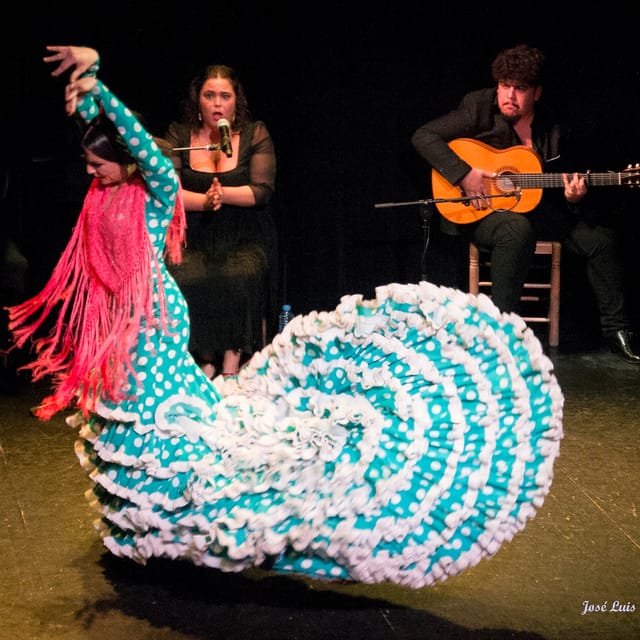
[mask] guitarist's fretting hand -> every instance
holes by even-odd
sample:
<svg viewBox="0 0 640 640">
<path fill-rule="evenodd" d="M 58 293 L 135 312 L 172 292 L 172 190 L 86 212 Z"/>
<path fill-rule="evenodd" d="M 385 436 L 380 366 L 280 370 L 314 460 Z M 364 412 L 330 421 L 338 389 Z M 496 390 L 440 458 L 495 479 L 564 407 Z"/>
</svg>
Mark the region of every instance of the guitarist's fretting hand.
<svg viewBox="0 0 640 640">
<path fill-rule="evenodd" d="M 587 192 L 585 176 L 581 176 L 577 173 L 575 173 L 570 176 L 567 174 L 562 174 L 562 177 L 564 185 L 564 195 L 568 202 L 574 204 L 580 202 Z"/>
<path fill-rule="evenodd" d="M 459 185 L 466 197 L 475 197 L 471 202 L 472 206 L 478 210 L 485 210 L 490 206 L 486 196 L 490 194 L 491 190 L 488 186 L 487 180 L 496 177 L 496 174 L 473 168 L 464 176 Z"/>
</svg>

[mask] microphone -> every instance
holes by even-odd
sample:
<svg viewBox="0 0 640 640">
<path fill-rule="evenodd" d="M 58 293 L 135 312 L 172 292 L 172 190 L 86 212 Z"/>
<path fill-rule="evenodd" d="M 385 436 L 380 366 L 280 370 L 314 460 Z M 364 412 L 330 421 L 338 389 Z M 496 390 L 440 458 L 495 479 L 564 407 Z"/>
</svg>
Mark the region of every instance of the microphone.
<svg viewBox="0 0 640 640">
<path fill-rule="evenodd" d="M 220 133 L 220 148 L 227 157 L 231 157 L 233 153 L 230 132 L 230 125 L 227 119 L 220 119 L 217 123 L 218 128 Z"/>
</svg>

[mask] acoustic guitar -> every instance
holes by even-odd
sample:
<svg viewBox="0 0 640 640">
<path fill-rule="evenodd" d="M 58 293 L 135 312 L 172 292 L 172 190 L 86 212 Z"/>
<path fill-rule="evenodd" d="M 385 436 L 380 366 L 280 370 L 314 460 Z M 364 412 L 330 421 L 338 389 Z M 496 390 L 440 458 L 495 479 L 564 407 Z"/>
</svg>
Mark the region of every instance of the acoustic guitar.
<svg viewBox="0 0 640 640">
<path fill-rule="evenodd" d="M 465 224 L 479 220 L 493 212 L 506 210 L 521 213 L 529 212 L 537 206 L 541 199 L 543 188 L 564 187 L 561 173 L 542 173 L 542 164 L 537 154 L 530 148 L 523 146 L 515 146 L 502 150 L 494 148 L 487 144 L 473 139 L 459 138 L 450 142 L 449 147 L 471 166 L 495 173 L 495 177 L 487 179 L 487 200 L 488 208 L 480 210 L 475 209 L 460 187 L 454 186 L 445 179 L 436 170 L 432 170 L 432 190 L 437 209 L 446 218 L 454 223 Z M 625 185 L 640 186 L 640 165 L 630 166 L 624 172 L 579 173 L 586 178 L 588 187 Z M 438 200 L 449 200 L 449 202 L 438 202 Z"/>
</svg>

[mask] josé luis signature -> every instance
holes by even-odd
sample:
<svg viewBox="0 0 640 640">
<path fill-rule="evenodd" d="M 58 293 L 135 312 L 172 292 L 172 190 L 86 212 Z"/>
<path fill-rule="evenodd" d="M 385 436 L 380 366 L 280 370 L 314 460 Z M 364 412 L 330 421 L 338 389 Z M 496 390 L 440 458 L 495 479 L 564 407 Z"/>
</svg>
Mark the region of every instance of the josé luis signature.
<svg viewBox="0 0 640 640">
<path fill-rule="evenodd" d="M 601 613 L 605 612 L 616 613 L 627 613 L 634 612 L 636 608 L 635 604 L 631 602 L 622 603 L 618 600 L 614 600 L 609 607 L 608 600 L 601 603 L 593 603 L 586 599 L 583 603 L 583 610 L 581 615 L 592 613 Z"/>
</svg>

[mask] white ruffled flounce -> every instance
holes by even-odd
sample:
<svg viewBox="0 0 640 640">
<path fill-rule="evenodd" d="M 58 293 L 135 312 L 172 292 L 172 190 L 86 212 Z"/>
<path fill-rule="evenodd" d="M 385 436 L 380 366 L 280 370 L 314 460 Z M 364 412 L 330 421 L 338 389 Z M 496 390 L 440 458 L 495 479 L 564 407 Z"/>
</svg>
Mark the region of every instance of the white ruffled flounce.
<svg viewBox="0 0 640 640">
<path fill-rule="evenodd" d="M 235 379 L 218 377 L 214 382 L 220 402 L 180 391 L 156 405 L 154 429 L 138 426 L 134 415 L 125 421 L 98 415 L 80 426 L 79 457 L 95 483 L 93 498 L 101 514 L 100 527 L 109 550 L 140 562 L 155 556 L 179 558 L 231 572 L 265 563 L 276 571 L 366 582 L 390 581 L 416 588 L 442 580 L 492 555 L 533 517 L 549 491 L 562 433 L 563 397 L 550 362 L 534 334 L 517 315 L 501 315 L 488 298 L 423 283 L 416 285 L 391 284 L 377 289 L 375 301 L 347 295 L 333 312 L 315 312 L 294 318 L 269 346 L 255 355 Z"/>
</svg>

